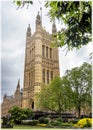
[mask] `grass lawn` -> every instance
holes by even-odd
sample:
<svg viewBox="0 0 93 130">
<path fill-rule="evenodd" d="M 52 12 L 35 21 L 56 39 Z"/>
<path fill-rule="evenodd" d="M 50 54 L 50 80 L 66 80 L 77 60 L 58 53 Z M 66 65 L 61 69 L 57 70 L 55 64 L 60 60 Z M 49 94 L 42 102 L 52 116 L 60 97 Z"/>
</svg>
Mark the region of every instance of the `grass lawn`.
<svg viewBox="0 0 93 130">
<path fill-rule="evenodd" d="M 26 126 L 18 125 L 16 125 L 12 128 L 15 129 L 43 129 L 41 130 L 45 129 L 49 129 L 45 127 L 35 126 L 28 126 L 24 125 Z"/>
</svg>

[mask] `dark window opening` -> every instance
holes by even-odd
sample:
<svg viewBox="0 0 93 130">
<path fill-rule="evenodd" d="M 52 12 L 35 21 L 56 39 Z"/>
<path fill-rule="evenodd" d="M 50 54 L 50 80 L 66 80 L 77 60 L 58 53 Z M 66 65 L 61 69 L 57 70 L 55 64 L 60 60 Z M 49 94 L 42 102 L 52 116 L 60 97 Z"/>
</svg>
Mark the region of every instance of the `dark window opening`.
<svg viewBox="0 0 93 130">
<path fill-rule="evenodd" d="M 43 69 L 43 75 L 42 73 L 43 83 L 45 83 L 45 69 Z"/>
<path fill-rule="evenodd" d="M 49 70 L 47 70 L 47 83 L 49 83 Z"/>
<path fill-rule="evenodd" d="M 42 47 L 42 55 L 44 58 L 44 44 Z"/>
<path fill-rule="evenodd" d="M 46 56 L 48 59 L 48 47 L 46 47 Z"/>
</svg>

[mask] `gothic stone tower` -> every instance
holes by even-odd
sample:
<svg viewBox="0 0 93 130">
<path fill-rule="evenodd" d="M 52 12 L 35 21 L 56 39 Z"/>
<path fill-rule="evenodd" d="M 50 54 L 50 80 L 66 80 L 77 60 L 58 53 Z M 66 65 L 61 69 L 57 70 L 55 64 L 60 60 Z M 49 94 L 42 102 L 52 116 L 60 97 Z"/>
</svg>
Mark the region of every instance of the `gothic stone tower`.
<svg viewBox="0 0 93 130">
<path fill-rule="evenodd" d="M 56 31 L 56 26 L 54 22 L 52 26 L 52 33 L 52 34 L 49 34 L 49 33 L 45 31 L 45 30 L 42 26 L 41 22 L 41 18 L 38 11 L 38 14 L 36 18 L 36 30 L 34 34 L 32 35 L 31 36 L 31 31 L 30 24 L 27 29 L 26 40 L 25 60 L 24 77 L 24 83 L 23 94 L 23 98 L 22 107 L 25 108 L 31 108 L 35 110 L 36 110 L 36 100 L 35 96 L 39 91 L 40 93 L 41 83 L 43 83 L 48 84 L 55 76 L 59 76 L 59 63 L 58 52 L 58 48 L 52 48 L 50 44 L 51 42 L 55 41 L 55 40 L 52 35 L 53 34 L 55 34 L 57 30 Z"/>
</svg>

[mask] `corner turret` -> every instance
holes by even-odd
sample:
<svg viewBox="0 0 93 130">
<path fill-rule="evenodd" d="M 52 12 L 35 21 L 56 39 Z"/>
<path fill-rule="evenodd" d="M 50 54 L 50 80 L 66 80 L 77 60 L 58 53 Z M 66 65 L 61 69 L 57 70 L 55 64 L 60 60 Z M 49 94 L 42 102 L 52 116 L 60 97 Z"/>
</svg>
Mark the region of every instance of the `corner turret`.
<svg viewBox="0 0 93 130">
<path fill-rule="evenodd" d="M 41 18 L 38 10 L 38 13 L 36 17 L 36 30 L 40 28 L 41 26 Z"/>
<path fill-rule="evenodd" d="M 17 86 L 17 90 L 20 90 L 20 80 L 19 78 Z"/>
<path fill-rule="evenodd" d="M 19 78 L 18 83 L 16 89 L 14 96 L 17 97 L 21 96 L 20 95 L 20 80 Z"/>
<path fill-rule="evenodd" d="M 30 25 L 29 23 L 27 30 L 27 37 L 31 37 L 31 30 Z"/>
<path fill-rule="evenodd" d="M 56 34 L 57 32 L 55 21 L 52 25 L 52 34 Z"/>
</svg>

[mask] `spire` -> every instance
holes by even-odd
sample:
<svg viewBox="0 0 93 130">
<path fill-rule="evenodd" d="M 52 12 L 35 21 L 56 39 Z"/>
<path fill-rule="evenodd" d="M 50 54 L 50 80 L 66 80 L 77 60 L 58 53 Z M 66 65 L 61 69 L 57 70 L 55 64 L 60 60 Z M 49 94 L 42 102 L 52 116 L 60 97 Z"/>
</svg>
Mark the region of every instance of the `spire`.
<svg viewBox="0 0 93 130">
<path fill-rule="evenodd" d="M 27 36 L 30 37 L 31 35 L 31 30 L 30 25 L 29 23 L 27 30 Z"/>
<path fill-rule="evenodd" d="M 18 80 L 17 89 L 20 88 L 20 79 Z"/>
<path fill-rule="evenodd" d="M 56 34 L 57 32 L 56 26 L 55 22 L 53 22 L 52 27 L 52 34 Z"/>
<path fill-rule="evenodd" d="M 42 24 L 42 7 L 40 7 L 41 13 L 41 26 Z"/>
<path fill-rule="evenodd" d="M 41 25 L 41 18 L 39 14 L 39 10 L 38 13 L 36 17 L 36 25 Z"/>
<path fill-rule="evenodd" d="M 4 94 L 3 99 L 6 99 L 7 98 L 7 94 Z"/>
</svg>

